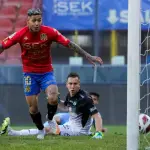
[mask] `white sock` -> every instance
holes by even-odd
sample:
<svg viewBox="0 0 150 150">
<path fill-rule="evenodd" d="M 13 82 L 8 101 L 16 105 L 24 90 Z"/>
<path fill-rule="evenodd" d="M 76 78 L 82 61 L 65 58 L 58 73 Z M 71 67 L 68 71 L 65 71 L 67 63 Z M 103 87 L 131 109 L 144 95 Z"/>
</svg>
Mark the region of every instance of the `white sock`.
<svg viewBox="0 0 150 150">
<path fill-rule="evenodd" d="M 19 131 L 15 130 L 10 130 L 8 133 L 8 135 L 15 136 L 24 136 L 33 135 L 37 135 L 38 133 L 38 129 L 24 129 Z"/>
</svg>

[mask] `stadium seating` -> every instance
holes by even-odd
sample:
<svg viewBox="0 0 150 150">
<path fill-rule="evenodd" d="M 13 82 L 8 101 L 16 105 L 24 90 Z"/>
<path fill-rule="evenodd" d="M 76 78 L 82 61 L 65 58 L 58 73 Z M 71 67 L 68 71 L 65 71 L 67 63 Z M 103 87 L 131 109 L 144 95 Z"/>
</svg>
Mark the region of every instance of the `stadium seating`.
<svg viewBox="0 0 150 150">
<path fill-rule="evenodd" d="M 28 9 L 32 8 L 33 2 L 36 4 L 36 0 L 5 0 L 0 3 L 0 20 L 1 18 L 0 25 L 0 33 L 1 31 L 0 38 L 0 42 L 10 34 L 16 31 L 17 31 L 26 25 L 26 23 L 27 13 Z M 21 50 L 19 45 L 17 45 L 10 48 L 0 55 L 0 64 L 4 62 L 5 58 L 6 59 L 5 63 L 8 64 L 19 64 L 21 63 L 20 58 L 21 54 Z"/>
<path fill-rule="evenodd" d="M 3 64 L 6 58 L 7 52 L 5 50 L 4 52 L 0 54 L 0 64 Z"/>
<path fill-rule="evenodd" d="M 19 44 L 17 44 L 15 45 L 10 48 L 9 48 L 6 50 L 7 54 L 7 58 L 5 62 L 5 64 L 12 64 L 10 65 L 17 64 L 21 64 L 21 49 Z"/>
<path fill-rule="evenodd" d="M 7 58 L 5 62 L 5 64 L 21 64 L 21 49 L 19 44 L 17 44 L 15 45 L 10 48 L 9 48 L 6 50 L 7 54 Z"/>
<path fill-rule="evenodd" d="M 11 6 L 20 7 L 21 3 L 21 0 L 5 0 L 3 4 L 5 6 Z"/>
<path fill-rule="evenodd" d="M 22 27 L 26 26 L 26 19 L 18 19 L 16 22 L 15 27 L 15 31 L 17 31 L 21 29 Z"/>
<path fill-rule="evenodd" d="M 11 20 L 9 19 L 2 19 L 0 22 L 0 31 L 11 32 L 12 32 L 13 24 Z"/>
<path fill-rule="evenodd" d="M 19 7 L 23 5 L 23 6 L 27 5 L 31 5 L 33 0 L 5 0 L 4 3 L 5 6 L 14 6 Z"/>
<path fill-rule="evenodd" d="M 16 58 L 20 58 L 21 56 L 21 49 L 19 44 L 17 44 L 13 46 L 7 50 L 7 55 L 8 59 Z"/>
<path fill-rule="evenodd" d="M 29 6 L 25 6 L 20 8 L 19 13 L 18 19 L 19 18 L 20 19 L 24 19 L 22 18 L 26 19 L 27 18 L 27 14 L 28 8 L 29 10 L 32 6 L 33 5 Z"/>
<path fill-rule="evenodd" d="M 15 58 L 7 59 L 9 58 L 7 58 L 4 63 L 4 64 L 8 65 L 12 65 L 21 64 L 21 59 Z"/>
<path fill-rule="evenodd" d="M 5 18 L 14 19 L 12 20 L 16 19 L 16 10 L 14 6 L 6 6 L 8 7 L 3 7 L 0 11 L 0 19 Z"/>
<path fill-rule="evenodd" d="M 4 31 L 1 31 L 0 34 L 0 42 L 2 42 L 2 40 L 6 38 L 8 35 L 8 33 Z"/>
</svg>

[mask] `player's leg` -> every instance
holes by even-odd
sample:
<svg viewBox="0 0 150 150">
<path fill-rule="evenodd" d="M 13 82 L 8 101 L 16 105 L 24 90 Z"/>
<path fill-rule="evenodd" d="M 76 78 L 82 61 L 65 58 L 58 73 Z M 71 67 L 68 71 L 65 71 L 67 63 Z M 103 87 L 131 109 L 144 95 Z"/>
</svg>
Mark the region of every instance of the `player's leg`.
<svg viewBox="0 0 150 150">
<path fill-rule="evenodd" d="M 29 107 L 29 109 L 30 115 L 37 128 L 39 129 L 39 131 L 43 132 L 44 126 L 43 126 L 41 114 L 38 109 L 38 97 L 35 95 L 31 95 L 33 96 L 26 96 L 26 100 Z"/>
<path fill-rule="evenodd" d="M 48 110 L 48 119 L 51 120 L 53 119 L 53 117 L 55 114 L 57 110 L 58 100 L 57 102 L 58 96 L 58 89 L 57 85 L 50 85 L 46 88 L 46 92 L 48 100 L 47 108 Z"/>
<path fill-rule="evenodd" d="M 37 138 L 42 139 L 43 139 L 45 134 L 44 129 L 43 122 L 42 124 L 41 114 L 38 109 L 38 95 L 40 92 L 40 85 L 37 83 L 36 78 L 37 78 L 36 75 L 27 73 L 24 73 L 24 90 L 27 103 L 29 107 L 29 109 L 30 115 L 37 128 L 39 129 L 39 136 L 38 134 Z"/>
<path fill-rule="evenodd" d="M 55 78 L 53 72 L 49 72 L 45 74 L 44 75 L 41 82 L 42 88 L 42 90 L 44 90 L 47 96 L 48 101 L 47 105 L 48 113 L 48 119 L 51 120 L 53 119 L 53 117 L 55 114 L 57 110 L 58 100 L 58 87 L 57 87 Z"/>
<path fill-rule="evenodd" d="M 8 135 L 13 136 L 23 136 L 36 135 L 39 133 L 38 130 L 39 129 L 26 129 L 18 130 L 8 129 Z"/>
</svg>

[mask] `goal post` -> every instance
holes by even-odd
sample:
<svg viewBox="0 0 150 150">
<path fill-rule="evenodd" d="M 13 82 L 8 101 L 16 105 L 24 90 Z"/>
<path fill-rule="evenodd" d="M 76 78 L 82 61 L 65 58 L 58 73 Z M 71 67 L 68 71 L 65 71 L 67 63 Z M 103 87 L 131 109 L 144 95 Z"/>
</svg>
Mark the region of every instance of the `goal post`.
<svg viewBox="0 0 150 150">
<path fill-rule="evenodd" d="M 128 46 L 127 73 L 127 150 L 138 150 L 139 126 L 139 120 L 140 92 L 140 52 L 141 28 L 140 15 L 141 1 L 139 0 L 128 0 Z"/>
</svg>

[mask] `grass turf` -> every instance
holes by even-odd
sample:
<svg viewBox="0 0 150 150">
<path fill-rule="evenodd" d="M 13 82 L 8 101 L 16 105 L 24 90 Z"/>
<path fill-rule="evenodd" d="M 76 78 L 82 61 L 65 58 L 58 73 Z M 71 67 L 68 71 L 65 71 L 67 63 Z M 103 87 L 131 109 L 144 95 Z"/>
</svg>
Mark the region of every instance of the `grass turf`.
<svg viewBox="0 0 150 150">
<path fill-rule="evenodd" d="M 103 139 L 101 140 L 91 139 L 91 137 L 85 136 L 71 137 L 51 136 L 46 136 L 46 138 L 45 139 L 40 141 L 35 138 L 37 137 L 33 136 L 26 136 L 14 137 L 5 135 L 1 136 L 0 137 L 0 150 L 125 150 L 126 148 L 126 128 L 122 126 L 108 126 L 108 132 L 105 134 Z M 148 145 L 147 141 L 145 139 L 142 134 L 142 136 L 140 138 L 140 150 L 144 150 Z M 15 127 L 15 129 L 22 129 L 27 128 L 29 127 Z M 150 137 L 148 140 L 150 141 Z"/>
</svg>

